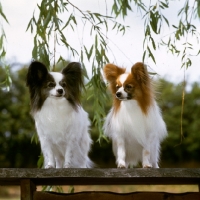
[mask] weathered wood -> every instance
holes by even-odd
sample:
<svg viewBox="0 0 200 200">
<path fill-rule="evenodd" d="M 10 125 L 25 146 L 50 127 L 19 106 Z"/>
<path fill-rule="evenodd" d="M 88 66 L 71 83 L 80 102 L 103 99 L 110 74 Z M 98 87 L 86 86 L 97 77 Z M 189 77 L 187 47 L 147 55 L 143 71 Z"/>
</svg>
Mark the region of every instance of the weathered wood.
<svg viewBox="0 0 200 200">
<path fill-rule="evenodd" d="M 22 179 L 29 179 L 36 185 L 147 185 L 149 184 L 154 185 L 164 185 L 171 184 L 169 185 L 182 184 L 200 184 L 200 168 L 174 169 L 169 168 L 157 169 L 143 169 L 139 168 L 133 169 L 101 169 L 97 168 L 93 169 L 78 169 L 74 168 L 68 169 L 24 169 L 20 168 L 18 169 L 2 168 L 0 171 L 0 185 L 20 185 Z"/>
<path fill-rule="evenodd" d="M 82 192 L 70 194 L 55 193 L 45 192 L 35 192 L 34 195 L 34 200 L 45 200 L 43 199 L 52 200 L 81 200 L 105 200 L 109 199 L 122 200 L 147 200 L 145 199 L 154 200 L 199 200 L 200 198 L 200 193 L 185 193 L 177 194 L 161 192 L 141 192 L 125 193 L 119 194 L 121 193 L 105 192 Z"/>
<path fill-rule="evenodd" d="M 21 183 L 21 188 L 20 186 L 21 190 L 21 200 L 33 200 L 33 194 L 35 190 L 36 192 L 36 187 L 34 183 L 29 179 L 23 179 L 19 182 Z"/>
</svg>

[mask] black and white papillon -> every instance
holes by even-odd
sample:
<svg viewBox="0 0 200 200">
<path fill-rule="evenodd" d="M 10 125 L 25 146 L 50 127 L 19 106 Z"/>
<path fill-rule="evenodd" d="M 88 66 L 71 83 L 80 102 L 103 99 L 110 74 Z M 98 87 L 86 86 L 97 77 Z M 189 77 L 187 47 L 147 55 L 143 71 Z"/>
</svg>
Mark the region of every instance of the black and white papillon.
<svg viewBox="0 0 200 200">
<path fill-rule="evenodd" d="M 90 122 L 87 114 L 81 106 L 80 101 L 81 90 L 83 86 L 82 71 L 80 63 L 74 62 L 69 63 L 62 71 L 61 73 L 57 72 L 48 72 L 46 66 L 38 61 L 33 61 L 29 67 L 27 75 L 27 85 L 29 89 L 31 102 L 31 114 L 35 120 L 35 124 L 41 145 L 44 158 L 44 168 L 69 168 L 73 167 L 78 168 L 88 168 L 94 166 L 88 155 L 92 141 L 89 134 L 89 130 Z"/>
</svg>

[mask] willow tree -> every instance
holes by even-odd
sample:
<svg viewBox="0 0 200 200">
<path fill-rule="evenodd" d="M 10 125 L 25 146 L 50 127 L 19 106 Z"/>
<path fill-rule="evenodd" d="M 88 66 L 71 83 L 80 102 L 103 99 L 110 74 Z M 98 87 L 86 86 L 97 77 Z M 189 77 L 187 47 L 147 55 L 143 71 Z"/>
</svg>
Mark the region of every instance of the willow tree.
<svg viewBox="0 0 200 200">
<path fill-rule="evenodd" d="M 33 59 L 41 61 L 52 70 L 56 70 L 55 68 L 57 64 L 67 59 L 66 55 L 60 52 L 69 52 L 72 58 L 77 60 L 82 63 L 85 77 L 88 79 L 86 87 L 92 92 L 86 98 L 94 98 L 93 106 L 95 111 L 93 120 L 99 131 L 99 139 L 103 137 L 102 128 L 103 119 L 105 116 L 105 106 L 107 101 L 106 86 L 102 79 L 102 67 L 111 60 L 108 55 L 112 50 L 109 45 L 110 38 L 107 35 L 108 32 L 113 31 L 119 34 L 125 34 L 127 28 L 123 23 L 119 23 L 119 19 L 125 19 L 132 10 L 137 10 L 144 24 L 143 53 L 140 59 L 147 63 L 149 59 L 156 63 L 155 53 L 161 45 L 166 47 L 166 50 L 179 57 L 181 61 L 181 67 L 185 70 L 192 65 L 192 56 L 200 54 L 200 50 L 193 48 L 194 44 L 190 39 L 191 37 L 196 38 L 195 43 L 199 42 L 199 34 L 194 22 L 196 17 L 200 17 L 200 0 L 193 1 L 185 0 L 182 7 L 177 14 L 177 23 L 169 21 L 169 16 L 164 14 L 166 10 L 170 10 L 170 3 L 173 1 L 167 0 L 144 1 L 142 0 L 113 0 L 111 10 L 108 9 L 106 0 L 104 4 L 104 13 L 100 13 L 83 10 L 69 0 L 41 0 L 37 6 L 30 21 L 27 26 L 27 30 L 33 34 L 33 40 L 34 46 L 32 52 Z M 67 29 L 74 31 L 74 39 L 81 41 L 78 49 L 73 47 L 73 42 L 69 41 L 66 36 Z M 174 31 L 158 40 L 158 36 L 161 36 L 162 29 L 167 26 Z M 3 42 L 5 35 L 2 31 L 0 42 L 0 56 L 5 57 Z M 90 29 L 91 44 L 86 43 L 83 36 L 86 29 Z M 0 17 L 7 21 L 6 17 L 0 4 Z M 81 28 L 82 30 L 81 35 L 75 34 Z M 9 77 L 4 84 L 9 85 Z M 89 69 L 92 72 L 91 76 L 88 76 Z M 61 47 L 64 51 L 57 50 Z M 182 98 L 184 99 L 184 94 Z"/>
<path fill-rule="evenodd" d="M 6 54 L 5 41 L 6 43 L 6 35 L 3 27 L 3 23 L 1 23 L 1 22 L 6 21 L 4 22 L 9 23 L 6 16 L 3 11 L 3 9 L 0 1 L 0 69 L 1 68 L 3 68 L 5 71 L 6 76 L 5 76 L 4 80 L 0 80 L 0 88 L 7 88 L 5 89 L 9 90 L 11 85 L 12 81 L 10 77 L 9 69 L 9 65 L 7 65 L 5 60 Z"/>
</svg>

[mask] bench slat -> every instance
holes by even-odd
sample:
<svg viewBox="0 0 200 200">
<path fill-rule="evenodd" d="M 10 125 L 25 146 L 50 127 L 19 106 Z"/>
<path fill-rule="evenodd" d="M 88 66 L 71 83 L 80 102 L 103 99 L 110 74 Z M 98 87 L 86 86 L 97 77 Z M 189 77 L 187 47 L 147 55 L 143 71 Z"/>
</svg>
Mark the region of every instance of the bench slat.
<svg viewBox="0 0 200 200">
<path fill-rule="evenodd" d="M 149 185 L 147 184 L 155 185 L 159 185 L 196 184 L 200 185 L 200 168 L 186 168 L 188 169 L 180 168 L 176 168 L 144 169 L 140 168 L 126 169 L 108 168 L 80 169 L 73 168 L 67 169 L 33 169 L 25 168 L 27 169 L 19 168 L 0 168 L 0 185 L 20 185 L 22 179 L 29 179 L 36 185 Z"/>
</svg>

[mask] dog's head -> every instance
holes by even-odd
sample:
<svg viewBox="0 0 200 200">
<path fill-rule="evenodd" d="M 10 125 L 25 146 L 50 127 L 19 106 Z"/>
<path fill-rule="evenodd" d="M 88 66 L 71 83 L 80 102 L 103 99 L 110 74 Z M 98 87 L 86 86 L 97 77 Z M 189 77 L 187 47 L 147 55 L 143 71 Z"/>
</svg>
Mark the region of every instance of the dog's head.
<svg viewBox="0 0 200 200">
<path fill-rule="evenodd" d="M 52 98 L 56 99 L 65 98 L 70 102 L 72 106 L 76 108 L 77 105 L 80 104 L 80 100 L 81 88 L 83 85 L 82 75 L 82 71 L 80 63 L 73 62 L 68 64 L 62 71 L 61 73 L 59 72 L 48 72 L 48 71 L 45 65 L 37 61 L 33 61 L 29 67 L 27 75 L 27 79 L 26 83 L 29 88 L 32 109 L 36 110 L 41 109 L 42 106 L 44 102 L 47 98 Z"/>
<path fill-rule="evenodd" d="M 110 87 L 117 107 L 119 107 L 120 103 L 120 101 L 135 100 L 136 100 L 141 107 L 144 111 L 146 114 L 147 107 L 151 104 L 152 100 L 153 94 L 151 87 L 151 82 L 146 67 L 143 63 L 139 62 L 132 66 L 131 71 L 130 73 L 127 73 L 125 68 L 122 68 L 112 64 L 109 64 L 105 65 L 104 69 L 104 73 L 105 77 L 110 84 Z"/>
</svg>

